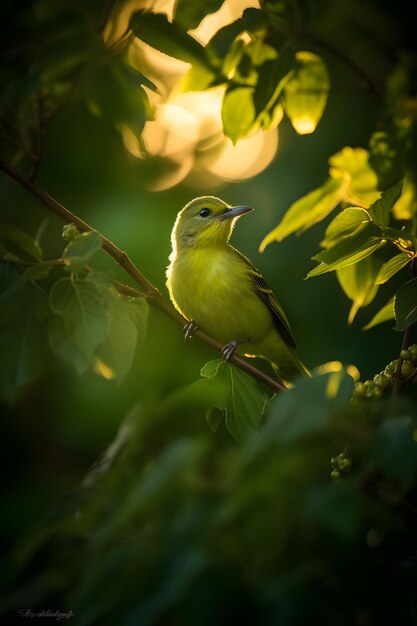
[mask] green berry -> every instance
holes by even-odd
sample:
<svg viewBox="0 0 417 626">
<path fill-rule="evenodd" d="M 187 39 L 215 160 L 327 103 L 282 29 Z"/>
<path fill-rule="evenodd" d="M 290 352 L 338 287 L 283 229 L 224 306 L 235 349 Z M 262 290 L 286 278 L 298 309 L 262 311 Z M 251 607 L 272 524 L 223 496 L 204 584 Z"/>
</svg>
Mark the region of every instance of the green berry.
<svg viewBox="0 0 417 626">
<path fill-rule="evenodd" d="M 379 373 L 381 374 L 377 374 L 374 378 L 374 382 L 377 388 L 384 390 L 388 389 L 391 385 L 390 378 L 383 373 Z"/>
<path fill-rule="evenodd" d="M 353 398 L 364 398 L 366 395 L 366 386 L 361 382 L 356 382 L 354 386 L 354 389 L 352 395 Z"/>
<path fill-rule="evenodd" d="M 412 359 L 416 361 L 417 361 L 417 344 L 411 344 L 408 349 L 411 354 Z"/>
<path fill-rule="evenodd" d="M 401 350 L 400 357 L 405 361 L 409 361 L 412 357 L 411 351 L 409 350 Z"/>
<path fill-rule="evenodd" d="M 349 458 L 345 458 L 339 465 L 339 470 L 343 472 L 343 473 L 347 473 L 351 470 L 352 466 L 352 460 Z"/>
<path fill-rule="evenodd" d="M 372 397 L 375 399 L 380 399 L 383 395 L 383 390 L 377 387 L 373 390 L 372 395 Z"/>
<path fill-rule="evenodd" d="M 397 364 L 398 363 L 398 359 L 392 361 L 387 365 L 385 369 L 386 373 L 393 374 L 395 373 Z"/>
<path fill-rule="evenodd" d="M 75 240 L 81 234 L 79 230 L 75 224 L 73 224 L 75 223 L 65 224 L 62 230 L 62 236 L 65 240 L 69 242 Z"/>
<path fill-rule="evenodd" d="M 402 364 L 401 369 L 401 375 L 405 378 L 409 376 L 413 372 L 415 368 L 413 365 L 413 364 L 408 361 L 404 361 Z"/>
<path fill-rule="evenodd" d="M 341 476 L 340 472 L 336 469 L 332 471 L 330 475 L 333 480 L 337 480 L 341 478 Z"/>
</svg>

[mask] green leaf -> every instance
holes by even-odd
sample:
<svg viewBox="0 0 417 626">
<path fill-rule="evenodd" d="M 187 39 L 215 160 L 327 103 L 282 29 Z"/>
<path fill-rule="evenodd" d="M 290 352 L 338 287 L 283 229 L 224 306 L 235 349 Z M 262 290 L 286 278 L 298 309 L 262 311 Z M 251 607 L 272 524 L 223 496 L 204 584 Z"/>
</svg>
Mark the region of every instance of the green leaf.
<svg viewBox="0 0 417 626">
<path fill-rule="evenodd" d="M 354 205 L 359 204 L 369 206 L 380 197 L 380 193 L 377 188 L 377 177 L 374 171 L 369 164 L 369 155 L 367 151 L 362 148 L 345 147 L 329 159 L 330 168 L 329 172 L 331 176 L 337 179 L 343 178 L 346 186 L 343 200 Z"/>
<path fill-rule="evenodd" d="M 50 291 L 49 302 L 52 312 L 56 314 L 53 319 L 49 335 L 51 347 L 56 354 L 75 367 L 76 371 L 81 374 L 93 363 L 95 350 L 107 338 L 109 330 L 109 323 L 106 309 L 102 294 L 98 288 L 92 282 L 62 278 L 55 283 Z"/>
<path fill-rule="evenodd" d="M 294 73 L 285 85 L 283 102 L 284 110 L 294 128 L 298 134 L 308 134 L 314 132 L 323 114 L 327 101 L 330 84 L 329 76 L 323 60 L 317 55 L 307 51 L 300 51 L 295 54 L 297 64 Z"/>
<path fill-rule="evenodd" d="M 48 277 L 53 266 L 56 264 L 54 260 L 49 262 L 45 262 L 39 263 L 33 266 L 26 269 L 21 275 L 22 278 L 28 280 L 40 280 L 44 279 Z"/>
<path fill-rule="evenodd" d="M 353 379 L 342 368 L 340 371 L 317 375 L 310 378 L 300 378 L 295 387 L 277 396 L 271 403 L 268 415 L 268 420 L 262 435 L 268 439 L 273 438 L 285 444 L 289 443 L 309 435 L 315 432 L 324 430 L 339 410 L 347 406 L 350 400 L 353 387 Z"/>
<path fill-rule="evenodd" d="M 370 140 L 369 147 L 370 154 L 369 161 L 371 166 L 378 176 L 378 187 L 383 190 L 396 184 L 405 174 L 405 166 L 406 162 L 403 142 L 394 136 L 383 131 L 377 131 L 372 136 Z"/>
<path fill-rule="evenodd" d="M 212 398 L 213 404 L 217 408 L 215 412 L 209 411 L 207 418 L 211 428 L 219 422 L 220 413 L 224 412 L 226 425 L 230 433 L 239 441 L 243 441 L 258 429 L 260 421 L 266 409 L 269 397 L 253 377 L 232 365 L 217 359 L 206 364 L 201 371 L 201 375 L 207 379 L 217 379 L 225 384 L 226 393 L 220 398 Z"/>
<path fill-rule="evenodd" d="M 278 226 L 269 233 L 263 240 L 260 246 L 262 252 L 271 241 L 280 241 L 289 235 L 297 231 L 305 230 L 326 217 L 337 205 L 342 199 L 344 192 L 344 183 L 342 179 L 336 180 L 330 177 L 321 187 L 309 193 L 305 196 L 294 203 L 285 214 Z"/>
<path fill-rule="evenodd" d="M 48 311 L 46 294 L 38 287 L 21 279 L 17 270 L 4 264 L 0 268 L 0 393 L 8 402 L 12 402 L 20 389 L 32 381 L 41 373 L 44 359 L 45 332 L 43 323 Z"/>
<path fill-rule="evenodd" d="M 344 210 L 337 215 L 328 226 L 326 230 L 324 239 L 321 245 L 328 248 L 336 244 L 343 238 L 360 233 L 370 221 L 369 213 L 364 209 L 356 207 L 351 207 Z"/>
<path fill-rule="evenodd" d="M 207 44 L 206 49 L 210 57 L 214 57 L 220 60 L 226 58 L 235 40 L 241 33 L 246 31 L 258 37 L 266 32 L 267 25 L 264 12 L 259 9 L 250 7 L 244 10 L 242 17 L 227 25 L 219 29 L 213 36 Z"/>
<path fill-rule="evenodd" d="M 379 324 L 389 320 L 394 319 L 394 297 L 392 297 L 375 315 L 368 324 L 364 326 L 362 330 L 368 330 Z"/>
<path fill-rule="evenodd" d="M 385 263 L 381 267 L 376 279 L 375 284 L 380 285 L 385 283 L 410 262 L 410 258 L 404 253 L 400 253 L 390 259 Z"/>
<path fill-rule="evenodd" d="M 9 241 L 16 245 L 20 249 L 31 257 L 39 261 L 42 261 L 42 251 L 36 240 L 27 233 L 8 225 L 0 225 L 0 240 L 4 240 Z"/>
<path fill-rule="evenodd" d="M 370 255 L 382 244 L 382 238 L 377 235 L 378 229 L 370 223 L 360 233 L 345 238 L 341 240 L 331 248 L 316 255 L 313 259 L 320 262 L 320 265 L 311 270 L 307 276 L 309 278 L 316 276 L 348 266 L 358 262 Z"/>
<path fill-rule="evenodd" d="M 194 38 L 186 33 L 182 27 L 176 22 L 170 23 L 165 14 L 160 14 L 140 11 L 134 14 L 131 20 L 130 26 L 135 36 L 156 49 L 168 55 L 186 62 L 196 65 L 210 66 L 205 48 Z"/>
<path fill-rule="evenodd" d="M 64 250 L 63 257 L 66 262 L 66 269 L 71 272 L 79 272 L 83 270 L 86 264 L 88 264 L 92 257 L 101 247 L 101 236 L 96 231 L 80 234 L 74 241 L 71 241 Z"/>
<path fill-rule="evenodd" d="M 124 379 L 131 367 L 136 349 L 141 346 L 146 334 L 148 312 L 149 308 L 144 298 L 138 298 L 134 300 L 129 300 L 117 293 L 116 289 L 110 288 L 108 292 L 107 311 L 109 318 L 109 329 L 107 338 L 97 351 L 97 355 L 100 361 L 101 373 L 105 372 L 105 378 L 114 378 L 119 384 Z"/>
<path fill-rule="evenodd" d="M 352 299 L 352 306 L 349 313 L 348 319 L 348 323 L 352 324 L 358 310 L 370 304 L 377 294 L 378 288 L 375 282 L 376 277 L 381 266 L 381 261 L 372 256 L 368 256 L 362 260 L 352 265 L 336 270 L 338 281 L 348 298 Z"/>
<path fill-rule="evenodd" d="M 401 196 L 404 184 L 402 180 L 401 182 L 387 189 L 382 193 L 380 198 L 373 203 L 369 209 L 369 212 L 372 219 L 377 225 L 388 226 L 390 219 L 390 212 Z"/>
<path fill-rule="evenodd" d="M 223 99 L 222 108 L 222 117 L 224 132 L 231 139 L 234 144 L 242 137 L 248 134 L 252 128 L 256 117 L 253 96 L 253 89 L 249 87 L 244 87 L 240 88 L 234 88 L 226 91 Z"/>
<path fill-rule="evenodd" d="M 394 301 L 394 309 L 396 322 L 395 330 L 399 331 L 407 328 L 417 322 L 417 278 L 414 278 L 400 287 L 395 296 Z"/>
<path fill-rule="evenodd" d="M 221 7 L 225 0 L 205 0 L 205 2 L 197 2 L 194 0 L 176 0 L 174 11 L 174 21 L 178 22 L 186 30 L 195 29 L 200 23 L 206 15 L 216 12 Z"/>
</svg>

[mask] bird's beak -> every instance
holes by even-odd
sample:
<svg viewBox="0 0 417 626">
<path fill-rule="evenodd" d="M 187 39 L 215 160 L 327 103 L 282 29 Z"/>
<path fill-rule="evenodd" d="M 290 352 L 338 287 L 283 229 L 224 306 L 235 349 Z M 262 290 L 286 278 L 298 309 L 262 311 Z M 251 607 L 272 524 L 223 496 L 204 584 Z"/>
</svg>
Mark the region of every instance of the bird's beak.
<svg viewBox="0 0 417 626">
<path fill-rule="evenodd" d="M 254 210 L 254 208 L 249 206 L 236 206 L 229 209 L 228 209 L 219 215 L 219 220 L 223 221 L 223 220 L 236 218 Z"/>
</svg>

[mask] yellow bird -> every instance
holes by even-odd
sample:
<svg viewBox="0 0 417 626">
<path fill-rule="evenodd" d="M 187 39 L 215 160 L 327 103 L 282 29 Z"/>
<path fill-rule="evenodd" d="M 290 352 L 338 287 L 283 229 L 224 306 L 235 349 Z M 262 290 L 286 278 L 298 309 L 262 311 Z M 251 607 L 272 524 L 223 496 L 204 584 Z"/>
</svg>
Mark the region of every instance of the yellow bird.
<svg viewBox="0 0 417 626">
<path fill-rule="evenodd" d="M 297 346 L 286 316 L 273 293 L 258 270 L 243 254 L 228 243 L 234 226 L 239 217 L 253 210 L 247 206 L 232 207 L 220 199 L 210 196 L 203 196 L 190 201 L 178 214 L 171 235 L 172 249 L 167 270 L 167 285 L 171 299 L 175 307 L 189 322 L 185 328 L 187 338 L 199 327 L 224 345 L 222 353 L 224 360 L 228 360 L 234 352 L 249 357 L 261 357 L 269 361 L 280 378 L 288 382 L 297 374 L 309 375 L 307 368 L 303 365 L 296 353 Z"/>
</svg>

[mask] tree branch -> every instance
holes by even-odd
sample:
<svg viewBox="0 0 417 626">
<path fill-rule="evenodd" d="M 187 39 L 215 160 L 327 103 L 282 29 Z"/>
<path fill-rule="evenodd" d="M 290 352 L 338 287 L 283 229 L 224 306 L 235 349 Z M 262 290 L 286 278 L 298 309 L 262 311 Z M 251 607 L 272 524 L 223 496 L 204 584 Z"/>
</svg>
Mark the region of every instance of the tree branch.
<svg viewBox="0 0 417 626">
<path fill-rule="evenodd" d="M 115 260 L 122 268 L 140 287 L 141 291 L 134 290 L 130 287 L 116 281 L 115 286 L 122 292 L 146 298 L 150 305 L 159 310 L 179 324 L 184 325 L 187 321 L 161 294 L 147 279 L 132 262 L 127 254 L 105 237 L 99 233 L 102 241 L 102 249 Z M 74 223 L 81 232 L 90 232 L 95 230 L 75 214 L 64 207 L 43 190 L 38 183 L 32 180 L 12 165 L 1 161 L 0 169 L 23 187 L 47 209 L 67 223 Z M 230 362 L 269 386 L 274 392 L 287 390 L 277 381 L 236 354 L 231 357 Z M 223 345 L 202 331 L 198 330 L 193 334 L 207 344 L 221 352 Z"/>
<path fill-rule="evenodd" d="M 364 71 L 360 66 L 355 63 L 352 59 L 328 42 L 312 34 L 303 32 L 301 36 L 320 48 L 328 52 L 345 64 L 348 67 L 366 84 L 370 92 L 379 97 L 383 95 L 380 89 Z"/>
</svg>

